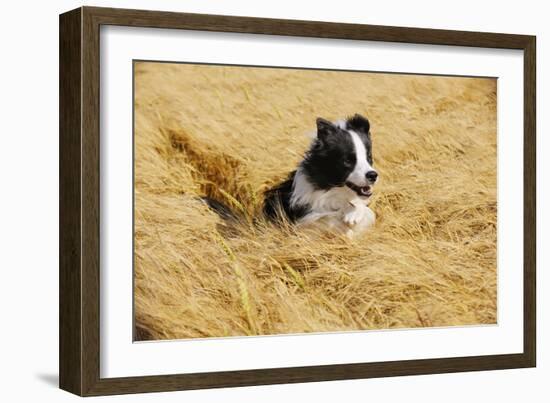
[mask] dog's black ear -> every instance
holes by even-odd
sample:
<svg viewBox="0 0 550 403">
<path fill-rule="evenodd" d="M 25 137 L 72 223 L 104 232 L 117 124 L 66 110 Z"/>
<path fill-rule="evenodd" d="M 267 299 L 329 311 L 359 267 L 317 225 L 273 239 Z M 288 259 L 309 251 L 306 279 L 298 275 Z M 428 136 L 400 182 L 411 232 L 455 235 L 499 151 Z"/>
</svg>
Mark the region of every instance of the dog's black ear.
<svg viewBox="0 0 550 403">
<path fill-rule="evenodd" d="M 347 127 L 355 131 L 362 132 L 366 135 L 370 135 L 370 124 L 367 118 L 359 114 L 355 114 L 355 115 L 347 119 Z"/>
<path fill-rule="evenodd" d="M 321 142 L 321 143 L 325 141 L 330 135 L 336 133 L 336 128 L 333 123 L 327 120 L 320 117 L 316 119 L 317 129 L 317 137 Z"/>
</svg>

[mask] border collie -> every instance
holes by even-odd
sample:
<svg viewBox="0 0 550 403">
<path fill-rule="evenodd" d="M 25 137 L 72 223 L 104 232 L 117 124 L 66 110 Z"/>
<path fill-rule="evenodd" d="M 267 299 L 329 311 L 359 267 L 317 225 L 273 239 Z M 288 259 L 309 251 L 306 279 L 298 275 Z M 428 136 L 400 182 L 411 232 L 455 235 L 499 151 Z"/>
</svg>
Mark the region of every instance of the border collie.
<svg viewBox="0 0 550 403">
<path fill-rule="evenodd" d="M 373 169 L 372 146 L 369 120 L 358 114 L 346 120 L 331 122 L 321 118 L 317 118 L 317 135 L 297 169 L 288 176 L 287 180 L 266 192 L 263 213 L 273 221 L 283 216 L 290 221 L 300 225 L 318 225 L 341 232 L 351 237 L 360 233 L 372 226 L 375 221 L 375 213 L 367 206 L 379 174 Z"/>
</svg>

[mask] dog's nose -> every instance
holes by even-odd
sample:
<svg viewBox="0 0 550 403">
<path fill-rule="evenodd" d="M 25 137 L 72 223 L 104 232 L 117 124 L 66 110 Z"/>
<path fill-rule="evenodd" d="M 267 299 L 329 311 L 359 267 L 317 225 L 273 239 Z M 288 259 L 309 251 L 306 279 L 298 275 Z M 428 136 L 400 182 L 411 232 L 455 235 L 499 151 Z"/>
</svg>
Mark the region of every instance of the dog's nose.
<svg viewBox="0 0 550 403">
<path fill-rule="evenodd" d="M 366 173 L 366 177 L 370 182 L 374 183 L 376 180 L 378 176 L 378 173 L 375 171 L 369 171 Z"/>
</svg>

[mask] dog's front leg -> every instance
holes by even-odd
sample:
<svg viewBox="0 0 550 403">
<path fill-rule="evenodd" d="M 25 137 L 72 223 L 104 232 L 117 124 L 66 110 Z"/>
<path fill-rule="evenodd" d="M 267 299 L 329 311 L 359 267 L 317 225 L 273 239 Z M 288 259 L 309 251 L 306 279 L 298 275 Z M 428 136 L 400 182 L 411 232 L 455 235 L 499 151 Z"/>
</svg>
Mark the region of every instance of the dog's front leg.
<svg viewBox="0 0 550 403">
<path fill-rule="evenodd" d="M 362 221 L 366 212 L 367 207 L 366 204 L 359 200 L 353 200 L 349 202 L 349 206 L 346 207 L 343 212 L 343 220 L 346 225 L 353 227 Z"/>
<path fill-rule="evenodd" d="M 351 204 L 344 210 L 342 221 L 350 228 L 345 232 L 350 238 L 364 231 L 374 225 L 375 221 L 375 213 L 361 200 L 355 200 L 349 203 Z"/>
</svg>

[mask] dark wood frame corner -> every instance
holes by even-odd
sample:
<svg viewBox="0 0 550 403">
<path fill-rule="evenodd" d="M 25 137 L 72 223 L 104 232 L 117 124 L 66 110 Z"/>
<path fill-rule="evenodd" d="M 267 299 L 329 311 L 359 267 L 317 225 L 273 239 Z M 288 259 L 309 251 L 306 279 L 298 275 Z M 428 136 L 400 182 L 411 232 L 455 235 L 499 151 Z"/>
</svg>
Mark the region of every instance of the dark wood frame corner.
<svg viewBox="0 0 550 403">
<path fill-rule="evenodd" d="M 161 12 L 84 7 L 60 15 L 60 335 L 60 388 L 82 396 L 253 385 L 318 381 L 529 367 L 536 366 L 536 293 L 535 286 L 536 268 L 536 142 L 535 138 L 536 88 L 536 41 L 534 36 L 317 22 Z M 99 34 L 101 25 L 114 25 L 328 38 L 515 49 L 524 50 L 524 353 L 515 354 L 334 365 L 118 378 L 100 378 L 99 313 L 99 180 Z"/>
</svg>

